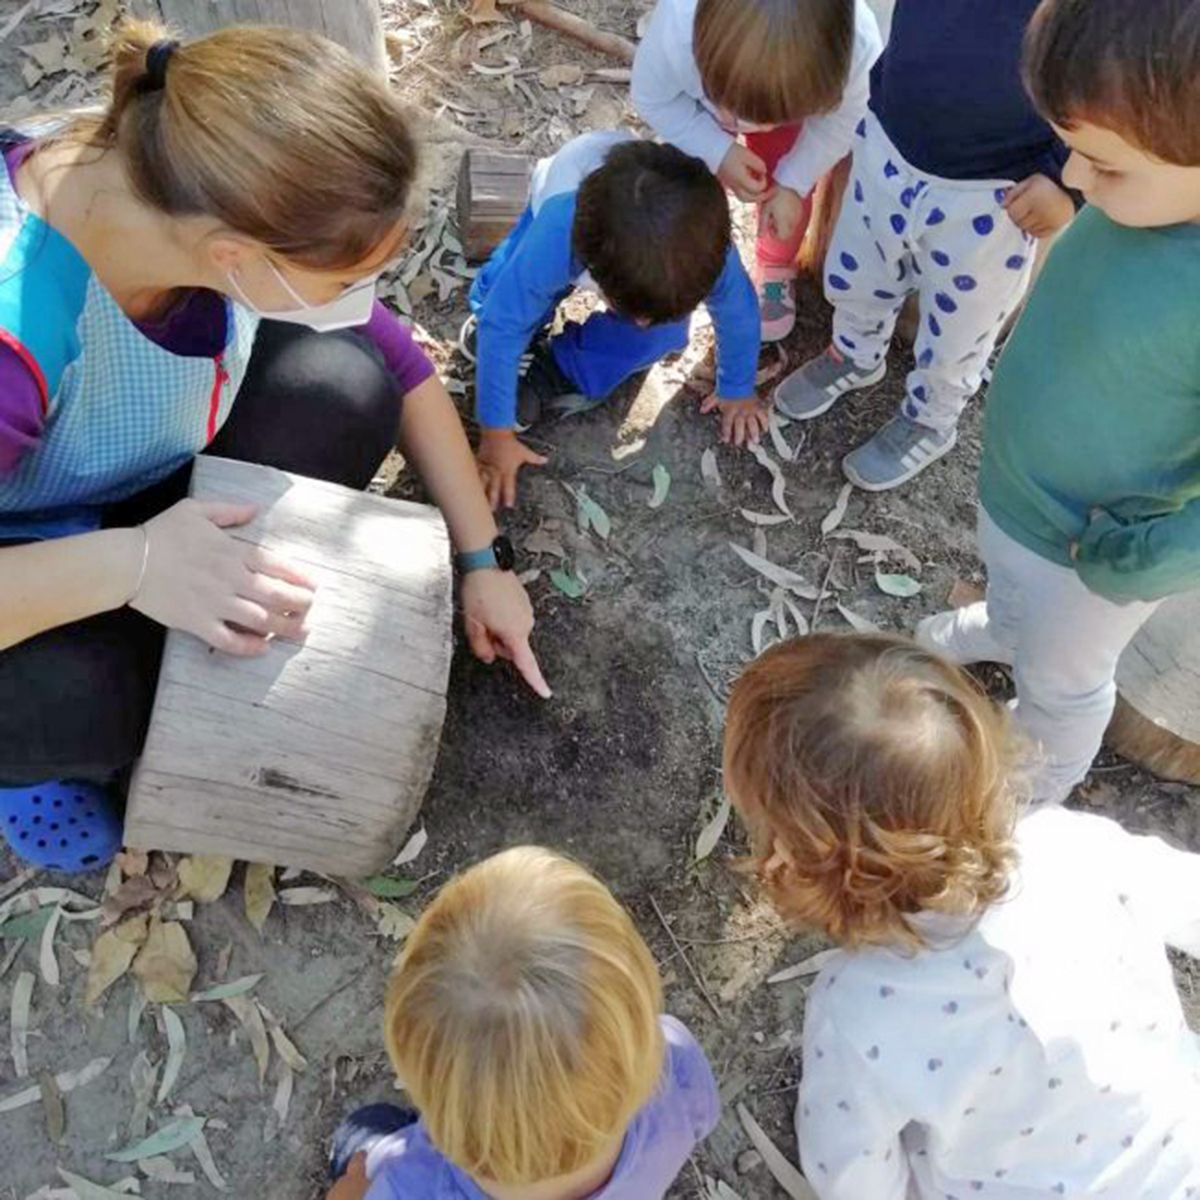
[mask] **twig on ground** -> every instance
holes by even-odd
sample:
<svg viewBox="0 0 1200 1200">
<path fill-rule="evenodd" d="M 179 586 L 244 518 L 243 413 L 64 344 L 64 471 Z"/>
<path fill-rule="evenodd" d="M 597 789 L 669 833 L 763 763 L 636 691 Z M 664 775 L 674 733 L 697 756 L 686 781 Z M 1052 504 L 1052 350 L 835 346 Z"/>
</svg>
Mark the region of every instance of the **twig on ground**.
<svg viewBox="0 0 1200 1200">
<path fill-rule="evenodd" d="M 294 1033 L 331 1000 L 360 981 L 361 973 L 356 973 L 334 988 L 318 1001 L 301 1017 L 291 1024 L 291 1029 Z"/>
<path fill-rule="evenodd" d="M 815 633 L 818 627 L 818 620 L 821 608 L 827 594 L 832 573 L 837 561 L 840 548 L 835 548 L 831 554 L 830 561 L 819 590 L 818 596 L 815 602 L 810 624 L 811 629 Z"/>
<path fill-rule="evenodd" d="M 593 49 L 610 55 L 627 64 L 632 65 L 636 48 L 633 42 L 623 36 L 598 29 L 588 21 L 542 0 L 523 0 L 513 6 L 517 12 L 540 24 L 572 38 Z"/>
<path fill-rule="evenodd" d="M 686 953 L 666 919 L 657 901 L 652 893 L 648 893 L 649 902 L 672 943 L 692 978 L 699 992 L 719 1020 L 724 1021 L 726 1017 L 713 998 L 699 973 Z"/>
<path fill-rule="evenodd" d="M 695 660 L 702 677 L 720 706 L 724 708 L 726 704 L 726 697 L 710 673 L 701 656 L 699 651 L 695 651 Z"/>
</svg>

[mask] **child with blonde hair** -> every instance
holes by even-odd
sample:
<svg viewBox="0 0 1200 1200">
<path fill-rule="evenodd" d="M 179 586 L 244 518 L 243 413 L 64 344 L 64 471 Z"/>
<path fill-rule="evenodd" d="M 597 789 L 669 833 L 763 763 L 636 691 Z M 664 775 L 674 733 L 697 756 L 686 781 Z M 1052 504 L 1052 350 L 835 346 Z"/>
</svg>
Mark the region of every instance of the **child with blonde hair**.
<svg viewBox="0 0 1200 1200">
<path fill-rule="evenodd" d="M 742 200 L 757 202 L 759 215 L 755 265 L 764 341 L 779 341 L 794 327 L 796 260 L 809 220 L 812 190 L 821 177 L 850 150 L 854 129 L 866 113 L 870 70 L 882 47 L 877 24 L 866 0 L 659 0 L 634 61 L 631 94 L 637 112 L 665 140 L 705 162 L 727 188 Z"/>
<path fill-rule="evenodd" d="M 796 1124 L 804 1172 L 822 1200 L 943 1200 L 973 1196 L 1006 1200 L 1109 1195 L 1115 1200 L 1180 1200 L 1200 1193 L 1200 1040 L 1187 1028 L 1165 945 L 1200 956 L 1200 857 L 1172 849 L 1158 839 L 1130 836 L 1110 820 L 1051 807 L 1020 819 L 1021 748 L 1007 716 L 959 669 L 911 643 L 881 635 L 816 635 L 775 646 L 746 668 L 730 698 L 724 748 L 725 784 L 751 832 L 753 868 L 772 901 L 790 922 L 823 932 L 841 947 L 808 993 Z"/>
<path fill-rule="evenodd" d="M 702 1049 L 682 1024 L 661 1012 L 663 991 L 653 958 L 629 916 L 600 881 L 572 860 L 538 847 L 514 847 L 483 861 L 450 882 L 426 909 L 406 945 L 389 986 L 384 1033 L 394 1068 L 421 1116 L 378 1105 L 352 1115 L 335 1138 L 331 1200 L 584 1200 L 651 1200 L 662 1197 L 693 1149 L 715 1126 L 720 1112 L 716 1084 Z"/>
</svg>

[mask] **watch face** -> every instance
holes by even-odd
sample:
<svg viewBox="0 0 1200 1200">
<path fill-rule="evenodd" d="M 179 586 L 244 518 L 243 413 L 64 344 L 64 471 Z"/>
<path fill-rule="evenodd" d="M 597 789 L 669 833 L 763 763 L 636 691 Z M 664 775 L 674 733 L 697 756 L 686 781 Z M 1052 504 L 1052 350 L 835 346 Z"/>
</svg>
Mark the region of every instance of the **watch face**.
<svg viewBox="0 0 1200 1200">
<path fill-rule="evenodd" d="M 506 535 L 500 535 L 493 541 L 493 550 L 497 566 L 500 570 L 507 571 L 513 570 L 515 563 L 515 553 L 512 543 Z"/>
</svg>

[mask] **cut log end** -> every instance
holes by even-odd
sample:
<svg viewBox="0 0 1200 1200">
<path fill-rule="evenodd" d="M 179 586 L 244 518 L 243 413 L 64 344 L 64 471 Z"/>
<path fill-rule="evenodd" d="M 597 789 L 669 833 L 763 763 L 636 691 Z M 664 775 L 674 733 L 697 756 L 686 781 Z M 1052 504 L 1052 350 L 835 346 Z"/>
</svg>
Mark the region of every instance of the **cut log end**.
<svg viewBox="0 0 1200 1200">
<path fill-rule="evenodd" d="M 1200 785 L 1200 745 L 1189 741 L 1144 716 L 1123 698 L 1118 698 L 1116 710 L 1105 739 L 1112 750 L 1163 779 Z"/>
<path fill-rule="evenodd" d="M 527 204 L 533 161 L 527 155 L 469 149 L 463 154 L 457 183 L 456 204 L 459 233 L 465 256 L 472 261 L 481 261 L 487 258 L 517 221 Z"/>
</svg>

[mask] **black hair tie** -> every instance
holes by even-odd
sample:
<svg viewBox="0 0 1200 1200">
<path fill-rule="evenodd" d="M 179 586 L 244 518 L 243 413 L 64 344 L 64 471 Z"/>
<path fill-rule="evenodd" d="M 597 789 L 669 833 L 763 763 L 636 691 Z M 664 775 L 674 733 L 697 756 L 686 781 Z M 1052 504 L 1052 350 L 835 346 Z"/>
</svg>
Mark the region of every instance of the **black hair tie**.
<svg viewBox="0 0 1200 1200">
<path fill-rule="evenodd" d="M 162 89 L 165 85 L 167 67 L 172 56 L 181 44 L 177 40 L 164 39 L 156 42 L 147 50 L 145 58 L 145 72 L 143 87 L 145 91 L 157 91 Z"/>
</svg>

